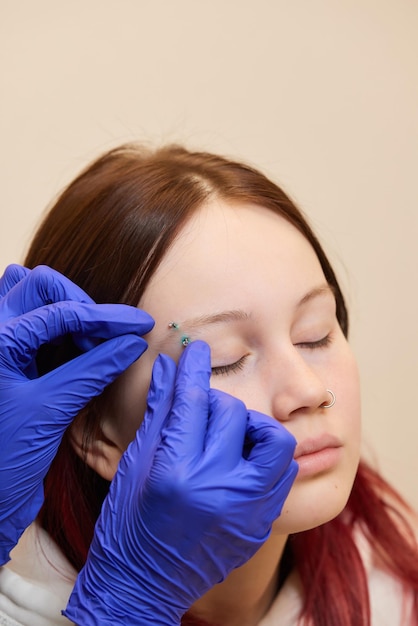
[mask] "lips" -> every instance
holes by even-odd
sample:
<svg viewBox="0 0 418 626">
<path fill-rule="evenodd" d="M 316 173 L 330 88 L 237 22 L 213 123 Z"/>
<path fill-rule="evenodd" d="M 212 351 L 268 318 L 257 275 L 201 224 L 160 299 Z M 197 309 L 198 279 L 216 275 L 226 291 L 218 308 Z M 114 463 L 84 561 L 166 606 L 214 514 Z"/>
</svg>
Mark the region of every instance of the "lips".
<svg viewBox="0 0 418 626">
<path fill-rule="evenodd" d="M 339 439 L 328 434 L 324 434 L 316 438 L 308 438 L 299 443 L 296 448 L 294 457 L 299 466 L 298 479 L 301 480 L 318 475 L 322 475 L 334 470 L 339 464 L 343 457 L 343 446 Z"/>
<path fill-rule="evenodd" d="M 295 460 L 301 457 L 308 455 L 314 454 L 326 449 L 331 448 L 338 448 L 342 446 L 342 444 L 339 439 L 334 436 L 328 434 L 324 434 L 317 438 L 308 438 L 297 444 L 294 456 Z"/>
</svg>

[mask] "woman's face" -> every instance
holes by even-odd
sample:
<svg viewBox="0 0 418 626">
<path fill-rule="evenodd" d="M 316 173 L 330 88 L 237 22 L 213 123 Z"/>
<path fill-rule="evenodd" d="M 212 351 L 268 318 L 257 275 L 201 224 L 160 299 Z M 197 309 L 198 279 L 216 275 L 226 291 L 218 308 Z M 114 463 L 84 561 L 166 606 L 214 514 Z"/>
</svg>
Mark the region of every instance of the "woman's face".
<svg viewBox="0 0 418 626">
<path fill-rule="evenodd" d="M 143 414 L 152 365 L 158 353 L 163 352 L 177 359 L 183 349 L 181 336 L 207 341 L 211 348 L 213 374 L 210 384 L 243 400 L 248 407 L 272 416 L 294 435 L 298 443 L 295 455 L 300 467 L 298 476 L 274 529 L 281 533 L 296 532 L 325 522 L 339 513 L 347 501 L 358 465 L 360 449 L 360 399 L 357 368 L 352 352 L 337 322 L 335 301 L 313 249 L 300 232 L 281 217 L 259 206 L 211 200 L 190 219 L 166 255 L 150 283 L 139 305 L 154 317 L 157 324 L 148 336 L 149 350 L 116 382 L 113 426 L 119 445 L 125 448 L 133 437 Z M 332 408 L 323 408 L 331 399 L 327 389 L 335 392 L 336 402 Z M 168 327 L 173 322 L 179 325 L 178 329 Z"/>
</svg>

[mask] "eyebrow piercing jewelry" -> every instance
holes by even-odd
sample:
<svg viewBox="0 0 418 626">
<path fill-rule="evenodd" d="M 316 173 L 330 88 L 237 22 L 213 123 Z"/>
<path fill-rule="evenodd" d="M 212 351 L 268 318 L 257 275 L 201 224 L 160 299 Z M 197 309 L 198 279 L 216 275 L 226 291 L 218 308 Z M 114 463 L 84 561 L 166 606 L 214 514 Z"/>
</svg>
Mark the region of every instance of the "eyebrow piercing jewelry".
<svg viewBox="0 0 418 626">
<path fill-rule="evenodd" d="M 336 401 L 336 397 L 333 391 L 329 389 L 326 389 L 326 391 L 330 394 L 331 398 L 330 402 L 327 404 L 324 403 L 320 405 L 320 407 L 326 409 L 330 408 L 334 405 Z"/>
<path fill-rule="evenodd" d="M 183 335 L 180 340 L 183 347 L 187 347 L 191 341 L 190 337 L 186 335 Z M 179 330 L 180 325 L 176 322 L 171 322 L 168 324 L 168 328 L 175 330 Z"/>
</svg>

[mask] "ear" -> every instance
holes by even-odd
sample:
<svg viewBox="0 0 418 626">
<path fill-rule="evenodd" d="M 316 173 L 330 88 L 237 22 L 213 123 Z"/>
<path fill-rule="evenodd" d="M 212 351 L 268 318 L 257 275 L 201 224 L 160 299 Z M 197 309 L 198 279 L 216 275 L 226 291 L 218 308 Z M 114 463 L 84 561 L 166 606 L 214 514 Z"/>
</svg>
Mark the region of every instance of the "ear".
<svg viewBox="0 0 418 626">
<path fill-rule="evenodd" d="M 88 444 L 87 449 L 83 440 L 83 419 L 76 419 L 70 428 L 70 440 L 74 449 L 79 457 L 85 462 L 104 479 L 111 481 L 117 469 L 119 462 L 124 450 L 116 442 L 110 424 L 106 421 L 102 424 Z"/>
</svg>

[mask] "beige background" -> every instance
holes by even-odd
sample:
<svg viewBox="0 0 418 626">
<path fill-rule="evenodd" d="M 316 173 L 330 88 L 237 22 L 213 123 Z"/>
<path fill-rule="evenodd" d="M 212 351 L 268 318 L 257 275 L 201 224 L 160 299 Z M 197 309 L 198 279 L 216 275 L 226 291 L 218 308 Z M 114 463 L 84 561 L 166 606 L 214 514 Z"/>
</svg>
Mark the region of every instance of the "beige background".
<svg viewBox="0 0 418 626">
<path fill-rule="evenodd" d="M 153 142 L 178 141 L 249 160 L 284 185 L 309 215 L 337 267 L 352 310 L 352 342 L 360 363 L 363 380 L 364 427 L 366 447 L 376 453 L 384 472 L 418 506 L 417 472 L 418 468 L 418 358 L 417 303 L 418 225 L 417 221 L 418 179 L 418 3 L 411 0 L 0 0 L 0 138 L 1 186 L 0 271 L 9 263 L 20 261 L 38 219 L 52 197 L 91 157 L 115 144 L 134 138 Z"/>
</svg>

